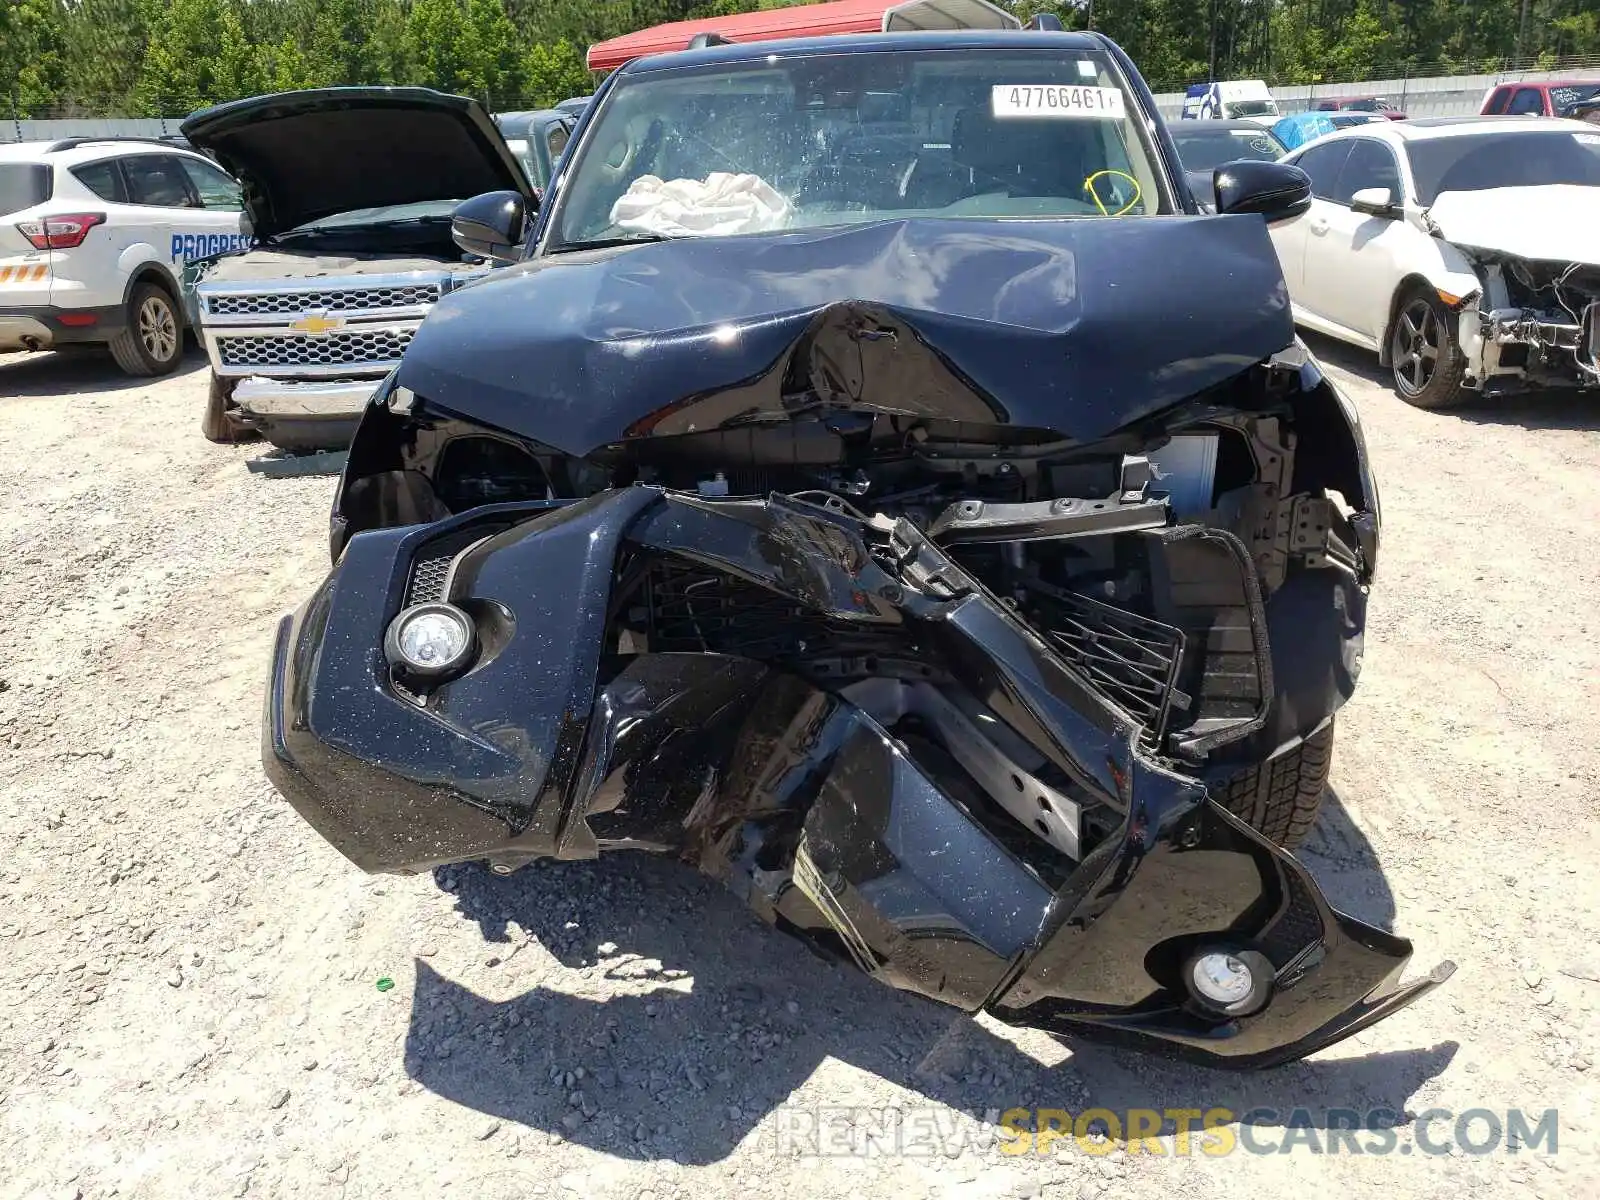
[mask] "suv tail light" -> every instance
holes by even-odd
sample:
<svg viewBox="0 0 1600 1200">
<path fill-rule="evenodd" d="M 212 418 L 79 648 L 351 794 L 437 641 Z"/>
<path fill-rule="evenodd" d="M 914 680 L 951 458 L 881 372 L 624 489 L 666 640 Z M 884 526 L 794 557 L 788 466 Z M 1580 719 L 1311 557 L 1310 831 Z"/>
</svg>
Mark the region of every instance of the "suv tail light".
<svg viewBox="0 0 1600 1200">
<path fill-rule="evenodd" d="M 102 213 L 77 213 L 53 215 L 34 221 L 21 222 L 16 227 L 38 250 L 75 248 L 82 243 L 92 228 L 105 222 L 106 216 Z"/>
</svg>

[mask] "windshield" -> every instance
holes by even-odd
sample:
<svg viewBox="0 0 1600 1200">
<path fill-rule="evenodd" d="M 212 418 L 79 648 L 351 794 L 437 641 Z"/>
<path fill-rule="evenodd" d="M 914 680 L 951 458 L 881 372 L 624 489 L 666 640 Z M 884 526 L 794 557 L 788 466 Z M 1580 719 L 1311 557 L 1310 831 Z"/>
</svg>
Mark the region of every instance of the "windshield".
<svg viewBox="0 0 1600 1200">
<path fill-rule="evenodd" d="M 1172 136 L 1186 171 L 1206 171 L 1240 159 L 1275 160 L 1286 151 L 1284 146 L 1270 133 L 1263 129 L 1202 130 L 1186 128 L 1172 130 Z"/>
<path fill-rule="evenodd" d="M 51 191 L 51 172 L 48 166 L 30 163 L 0 163 L 0 215 L 5 215 L 31 207 L 50 198 Z"/>
<path fill-rule="evenodd" d="M 1228 102 L 1224 106 L 1225 115 L 1230 118 L 1240 118 L 1260 116 L 1278 116 L 1278 109 L 1275 102 L 1270 99 L 1258 99 Z"/>
<path fill-rule="evenodd" d="M 1600 134 L 1579 132 L 1510 130 L 1413 141 L 1407 145 L 1419 204 L 1431 205 L 1441 193 L 1564 184 L 1600 187 Z"/>
<path fill-rule="evenodd" d="M 1052 50 L 938 50 L 816 55 L 643 73 L 618 80 L 566 175 L 548 244 L 554 250 L 636 238 L 711 236 L 855 223 L 902 216 L 966 218 L 1123 216 L 1170 211 L 1137 108 L 1103 53 Z"/>
<path fill-rule="evenodd" d="M 292 232 L 304 232 L 328 229 L 343 229 L 360 226 L 368 227 L 397 223 L 449 217 L 460 200 L 434 200 L 409 204 L 362 208 L 328 216 L 295 228 Z"/>
</svg>

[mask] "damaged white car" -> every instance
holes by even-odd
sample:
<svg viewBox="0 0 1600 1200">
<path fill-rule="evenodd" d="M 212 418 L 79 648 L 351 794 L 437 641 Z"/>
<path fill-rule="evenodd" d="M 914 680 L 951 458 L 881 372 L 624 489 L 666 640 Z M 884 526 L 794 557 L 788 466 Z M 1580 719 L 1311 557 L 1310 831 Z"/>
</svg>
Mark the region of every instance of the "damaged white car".
<svg viewBox="0 0 1600 1200">
<path fill-rule="evenodd" d="M 1531 388 L 1600 387 L 1600 131 L 1582 122 L 1539 118 L 1470 117 L 1428 119 L 1369 125 L 1323 137 L 1286 158 L 1310 175 L 1315 199 L 1305 215 L 1270 228 L 1299 325 L 1377 351 L 1403 399 L 1421 408 L 1439 408 Z"/>
</svg>

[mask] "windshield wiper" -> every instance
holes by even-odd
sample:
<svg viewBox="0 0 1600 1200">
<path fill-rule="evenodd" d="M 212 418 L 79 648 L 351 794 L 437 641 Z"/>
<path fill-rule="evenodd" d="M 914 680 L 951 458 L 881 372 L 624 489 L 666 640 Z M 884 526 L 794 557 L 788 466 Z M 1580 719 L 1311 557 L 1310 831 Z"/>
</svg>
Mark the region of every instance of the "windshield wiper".
<svg viewBox="0 0 1600 1200">
<path fill-rule="evenodd" d="M 451 220 L 451 213 L 438 213 L 408 217 L 373 220 L 335 220 L 324 222 L 315 222 L 286 231 L 293 234 L 304 234 L 335 233 L 353 231 L 366 231 L 397 228 Z"/>
<path fill-rule="evenodd" d="M 450 221 L 452 213 L 437 213 L 420 215 L 411 217 L 389 219 L 370 223 L 363 223 L 363 228 L 390 228 L 431 222 Z M 336 225 L 329 228 L 337 228 Z"/>
<path fill-rule="evenodd" d="M 640 233 L 632 235 L 576 241 L 564 241 L 555 249 L 560 252 L 594 250 L 626 245 L 652 243 L 673 240 L 661 234 Z"/>
</svg>

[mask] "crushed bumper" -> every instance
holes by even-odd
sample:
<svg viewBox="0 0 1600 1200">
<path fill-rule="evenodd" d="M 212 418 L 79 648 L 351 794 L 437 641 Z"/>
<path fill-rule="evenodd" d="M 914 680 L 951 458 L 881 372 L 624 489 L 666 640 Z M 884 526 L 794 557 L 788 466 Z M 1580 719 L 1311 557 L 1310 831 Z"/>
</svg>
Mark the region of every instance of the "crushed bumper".
<svg viewBox="0 0 1600 1200">
<path fill-rule="evenodd" d="M 253 376 L 238 381 L 231 398 L 237 409 L 235 418 L 240 429 L 257 431 L 275 445 L 307 449 L 328 449 L 348 447 L 364 409 L 381 379 L 292 381 Z"/>
<path fill-rule="evenodd" d="M 725 882 L 762 917 L 894 986 L 1021 1025 L 1117 1041 L 1228 1067 L 1263 1067 L 1305 1056 L 1384 1018 L 1449 977 L 1449 964 L 1414 984 L 1399 984 L 1411 945 L 1333 910 L 1301 864 L 1207 799 L 1203 785 L 1146 756 L 1142 729 L 912 526 L 869 522 L 796 499 L 715 502 L 638 486 L 570 503 L 489 507 L 433 525 L 360 533 L 307 605 L 279 627 L 263 725 L 264 766 L 279 790 L 314 827 L 365 871 L 405 872 L 475 858 L 509 867 L 538 857 L 583 858 L 622 848 L 675 854 Z M 830 628 L 903 648 L 904 659 L 872 666 L 874 687 L 928 687 L 969 700 L 970 729 L 1000 729 L 985 754 L 1005 750 L 1039 835 L 1012 809 L 986 805 L 977 781 L 996 771 L 963 734 L 893 721 L 869 688 L 821 686 L 815 676 L 719 652 L 613 654 L 606 636 L 629 574 L 656 553 L 717 568 L 801 606 Z M 389 622 L 406 604 L 444 599 L 474 615 L 481 643 L 477 664 L 453 681 L 416 695 L 394 676 L 381 651 Z M 1250 953 L 1270 966 L 1270 999 L 1247 1017 L 1214 1016 L 1184 987 L 1182 965 L 1204 946 Z M 1051 837 L 1052 824 L 1094 810 L 1107 820 L 1093 841 Z"/>
</svg>

